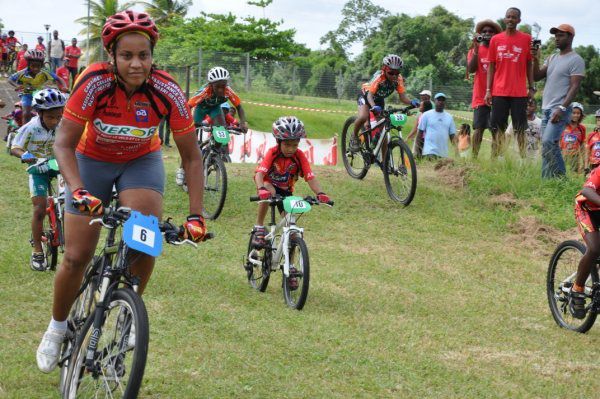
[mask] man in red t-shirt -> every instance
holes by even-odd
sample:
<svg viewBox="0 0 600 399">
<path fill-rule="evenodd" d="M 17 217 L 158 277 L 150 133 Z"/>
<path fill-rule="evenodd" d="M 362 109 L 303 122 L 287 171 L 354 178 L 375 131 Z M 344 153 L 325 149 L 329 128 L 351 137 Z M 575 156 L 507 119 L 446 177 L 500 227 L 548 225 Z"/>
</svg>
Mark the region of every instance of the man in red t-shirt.
<svg viewBox="0 0 600 399">
<path fill-rule="evenodd" d="M 531 36 L 517 30 L 517 26 L 521 21 L 521 12 L 518 8 L 512 7 L 506 11 L 504 21 L 507 30 L 491 38 L 488 56 L 490 60 L 487 77 L 485 101 L 488 106 L 492 106 L 491 123 L 491 128 L 495 145 L 492 152 L 492 157 L 499 155 L 502 151 L 504 136 L 508 123 L 508 115 L 511 115 L 513 127 L 519 146 L 520 155 L 525 158 L 525 131 L 527 127 L 527 120 L 526 111 L 528 98 L 532 98 L 535 92 L 533 76 L 531 46 Z"/>
<path fill-rule="evenodd" d="M 490 119 L 491 107 L 486 104 L 484 99 L 487 80 L 487 72 L 490 60 L 488 56 L 490 41 L 494 35 L 499 34 L 502 30 L 499 24 L 489 19 L 487 19 L 478 23 L 475 28 L 476 34 L 474 38 L 472 47 L 468 53 L 468 63 L 467 68 L 469 73 L 475 73 L 473 85 L 472 106 L 474 111 L 473 118 L 473 129 L 474 129 L 472 154 L 474 158 L 477 158 L 485 129 L 490 129 Z"/>
<path fill-rule="evenodd" d="M 74 82 L 78 69 L 78 60 L 81 55 L 81 49 L 77 45 L 77 39 L 73 38 L 71 42 L 71 46 L 65 47 L 65 65 L 69 71 L 71 75 L 71 81 Z"/>
</svg>

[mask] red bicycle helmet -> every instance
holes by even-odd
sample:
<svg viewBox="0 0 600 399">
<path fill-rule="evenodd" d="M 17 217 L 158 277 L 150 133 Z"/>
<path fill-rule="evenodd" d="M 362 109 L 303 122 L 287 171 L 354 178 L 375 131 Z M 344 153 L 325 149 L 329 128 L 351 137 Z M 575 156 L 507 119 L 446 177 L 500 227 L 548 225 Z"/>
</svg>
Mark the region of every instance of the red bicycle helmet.
<svg viewBox="0 0 600 399">
<path fill-rule="evenodd" d="M 110 51 L 111 46 L 118 36 L 126 32 L 130 32 L 139 31 L 147 34 L 150 38 L 152 46 L 155 45 L 159 37 L 158 29 L 153 21 L 147 13 L 130 10 L 126 10 L 110 16 L 106 21 L 102 30 L 102 39 L 105 50 Z"/>
</svg>

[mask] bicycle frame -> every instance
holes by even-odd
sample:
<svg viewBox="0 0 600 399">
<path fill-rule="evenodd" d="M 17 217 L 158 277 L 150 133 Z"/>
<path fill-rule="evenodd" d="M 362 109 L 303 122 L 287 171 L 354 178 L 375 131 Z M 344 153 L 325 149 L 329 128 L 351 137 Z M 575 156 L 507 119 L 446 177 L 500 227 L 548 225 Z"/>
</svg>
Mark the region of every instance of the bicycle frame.
<svg viewBox="0 0 600 399">
<path fill-rule="evenodd" d="M 379 161 L 384 161 L 378 158 L 383 147 L 384 142 L 389 144 L 392 138 L 389 116 L 390 115 L 386 115 L 378 121 L 375 125 L 371 126 L 362 133 L 367 136 L 370 136 L 370 134 L 374 129 L 381 128 L 382 130 L 380 134 L 375 148 L 371 151 L 374 157 L 379 159 Z M 403 139 L 400 128 L 399 130 L 398 128 L 397 133 L 399 139 Z"/>
<path fill-rule="evenodd" d="M 49 218 L 50 224 L 50 229 L 54 232 L 52 242 L 51 241 L 52 246 L 60 246 L 64 245 L 64 238 L 62 234 L 58 229 L 58 221 L 63 219 L 63 212 L 60 205 L 64 203 L 64 189 L 61 193 L 61 178 L 59 174 L 56 178 L 58 182 L 58 195 L 56 195 L 50 179 L 48 186 L 48 192 L 46 212 Z"/>
</svg>

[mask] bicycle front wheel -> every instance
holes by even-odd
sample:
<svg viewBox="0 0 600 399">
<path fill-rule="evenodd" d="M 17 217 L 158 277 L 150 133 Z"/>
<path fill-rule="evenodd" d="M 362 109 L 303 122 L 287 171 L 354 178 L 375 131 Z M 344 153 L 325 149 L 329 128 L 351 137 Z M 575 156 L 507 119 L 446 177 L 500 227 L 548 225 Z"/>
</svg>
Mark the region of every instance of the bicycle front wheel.
<svg viewBox="0 0 600 399">
<path fill-rule="evenodd" d="M 282 272 L 282 283 L 284 299 L 288 306 L 295 309 L 300 310 L 304 307 L 307 298 L 309 287 L 310 273 L 308 249 L 304 241 L 300 235 L 296 234 L 290 235 L 289 252 L 289 261 L 290 275 L 286 278 Z M 285 262 L 282 256 L 282 262 Z"/>
<path fill-rule="evenodd" d="M 222 159 L 219 155 L 209 154 L 205 161 L 204 170 L 204 203 L 203 216 L 208 219 L 213 220 L 217 219 L 223 208 L 226 196 L 227 188 L 227 175 L 225 166 Z"/>
<path fill-rule="evenodd" d="M 345 168 L 350 176 L 356 179 L 363 179 L 366 175 L 370 165 L 365 161 L 365 157 L 369 155 L 365 143 L 359 142 L 351 146 L 351 141 L 354 141 L 353 134 L 354 124 L 357 118 L 356 115 L 347 119 L 343 127 L 341 145 L 341 152 Z"/>
<path fill-rule="evenodd" d="M 385 184 L 388 194 L 392 200 L 402 203 L 405 206 L 409 205 L 413 199 L 416 191 L 417 181 L 417 171 L 415 162 L 412 153 L 409 148 L 403 140 L 394 139 L 388 144 L 387 155 L 384 162 L 383 172 Z"/>
<path fill-rule="evenodd" d="M 573 316 L 569 309 L 569 297 L 568 293 L 575 280 L 580 259 L 585 252 L 586 248 L 581 242 L 570 240 L 561 243 L 556 249 L 550 261 L 547 274 L 547 294 L 549 305 L 553 318 L 560 327 L 582 333 L 587 332 L 593 325 L 598 315 L 592 311 L 588 311 L 585 319 L 578 319 Z M 598 270 L 596 266 L 592 270 L 590 277 L 586 282 L 585 292 L 591 295 L 592 290 L 592 284 L 598 282 Z M 589 303 L 589 299 L 585 301 Z"/>
<path fill-rule="evenodd" d="M 89 317 L 77 337 L 69 367 L 65 397 L 70 399 L 103 397 L 136 398 L 140 389 L 145 369 L 148 348 L 149 330 L 147 311 L 141 298 L 129 288 L 115 290 L 111 296 L 108 308 L 104 312 L 102 319 L 104 320 L 99 338 L 94 332 L 93 325 L 94 317 Z M 94 358 L 92 369 L 88 369 L 85 364 L 87 350 L 92 337 L 98 340 L 98 344 Z"/>
</svg>

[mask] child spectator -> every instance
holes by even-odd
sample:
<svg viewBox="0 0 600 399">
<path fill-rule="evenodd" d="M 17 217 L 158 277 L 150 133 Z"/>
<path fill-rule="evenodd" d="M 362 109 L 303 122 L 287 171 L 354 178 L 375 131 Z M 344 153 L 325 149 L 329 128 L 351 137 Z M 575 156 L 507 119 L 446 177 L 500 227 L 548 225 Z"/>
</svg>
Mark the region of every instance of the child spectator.
<svg viewBox="0 0 600 399">
<path fill-rule="evenodd" d="M 528 158 L 533 159 L 538 157 L 541 138 L 541 119 L 536 114 L 537 108 L 537 104 L 534 99 L 529 99 L 527 103 L 526 115 L 527 123 L 527 128 L 525 132 L 525 139 L 526 153 Z M 514 134 L 513 126 L 511 121 L 506 131 L 507 140 L 510 144 L 511 139 Z"/>
<path fill-rule="evenodd" d="M 595 168 L 600 164 L 600 109 L 595 112 L 596 126 L 593 131 L 589 136 L 587 140 L 586 147 L 586 154 L 585 158 L 586 168 L 586 174 Z"/>
<path fill-rule="evenodd" d="M 571 121 L 566 127 L 561 135 L 560 144 L 561 151 L 566 164 L 570 167 L 573 172 L 577 173 L 581 173 L 583 169 L 583 165 L 585 161 L 585 154 L 586 128 L 581 122 L 584 117 L 584 110 L 583 105 L 577 102 L 571 103 L 572 111 Z"/>
</svg>

